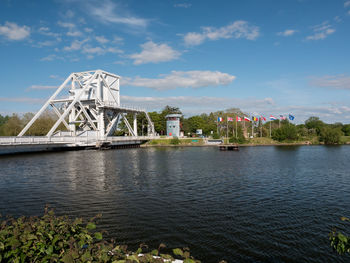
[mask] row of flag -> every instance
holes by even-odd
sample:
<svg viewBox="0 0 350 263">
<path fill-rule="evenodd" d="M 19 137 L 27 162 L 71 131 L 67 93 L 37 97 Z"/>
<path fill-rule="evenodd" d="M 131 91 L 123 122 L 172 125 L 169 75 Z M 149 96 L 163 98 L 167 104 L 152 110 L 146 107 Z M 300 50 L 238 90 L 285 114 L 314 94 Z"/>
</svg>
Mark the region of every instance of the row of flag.
<svg viewBox="0 0 350 263">
<path fill-rule="evenodd" d="M 236 116 L 236 121 L 238 122 L 245 121 L 249 122 L 254 121 L 254 122 L 259 121 L 259 118 L 262 121 L 266 121 L 266 118 L 263 116 L 258 117 L 252 116 L 252 118 L 251 119 L 247 117 L 240 117 Z M 289 114 L 288 117 L 289 120 L 293 121 L 295 118 L 293 115 Z M 234 118 L 232 117 L 227 117 L 227 121 L 229 122 L 233 122 L 234 120 Z M 276 120 L 279 119 L 272 115 L 269 116 L 270 120 Z M 280 120 L 286 120 L 287 118 L 287 116 L 280 115 Z M 224 121 L 223 117 L 218 117 L 218 122 L 222 122 Z"/>
</svg>

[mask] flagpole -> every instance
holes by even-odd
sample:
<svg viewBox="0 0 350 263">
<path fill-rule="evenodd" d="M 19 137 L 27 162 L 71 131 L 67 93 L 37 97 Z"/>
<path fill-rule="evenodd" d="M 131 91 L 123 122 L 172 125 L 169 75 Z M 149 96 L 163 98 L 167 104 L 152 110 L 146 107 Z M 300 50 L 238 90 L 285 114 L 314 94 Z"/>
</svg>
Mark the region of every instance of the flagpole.
<svg viewBox="0 0 350 263">
<path fill-rule="evenodd" d="M 235 134 L 237 139 L 237 132 L 238 134 L 237 125 L 237 115 L 236 118 L 236 133 Z"/>
<path fill-rule="evenodd" d="M 262 118 L 260 118 L 260 137 L 262 137 Z"/>
<path fill-rule="evenodd" d="M 271 119 L 270 121 L 270 139 L 271 137 Z"/>
<path fill-rule="evenodd" d="M 226 116 L 226 125 L 227 123 L 226 128 L 226 142 L 227 144 L 228 134 L 228 116 Z"/>
<path fill-rule="evenodd" d="M 253 134 L 253 130 L 254 120 L 252 116 L 252 132 L 251 136 L 254 137 Z"/>
</svg>

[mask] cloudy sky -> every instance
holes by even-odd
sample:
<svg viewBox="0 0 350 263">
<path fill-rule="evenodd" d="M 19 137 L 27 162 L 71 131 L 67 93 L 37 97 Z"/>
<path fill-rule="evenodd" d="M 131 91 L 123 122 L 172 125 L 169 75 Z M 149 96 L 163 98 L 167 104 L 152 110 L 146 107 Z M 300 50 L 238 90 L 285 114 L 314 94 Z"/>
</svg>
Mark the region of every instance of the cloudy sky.
<svg viewBox="0 0 350 263">
<path fill-rule="evenodd" d="M 147 107 L 149 111 L 158 110 L 167 105 L 179 106 L 187 116 L 195 114 L 237 107 L 250 114 L 268 115 L 293 114 L 299 123 L 311 116 L 318 116 L 326 122 L 339 121 L 350 124 L 350 0 L 266 0 L 216 1 L 192 0 L 54 0 L 50 1 L 0 0 L 0 114 L 20 113 L 37 110 L 71 72 L 102 69 L 121 76 L 121 104 Z"/>
</svg>

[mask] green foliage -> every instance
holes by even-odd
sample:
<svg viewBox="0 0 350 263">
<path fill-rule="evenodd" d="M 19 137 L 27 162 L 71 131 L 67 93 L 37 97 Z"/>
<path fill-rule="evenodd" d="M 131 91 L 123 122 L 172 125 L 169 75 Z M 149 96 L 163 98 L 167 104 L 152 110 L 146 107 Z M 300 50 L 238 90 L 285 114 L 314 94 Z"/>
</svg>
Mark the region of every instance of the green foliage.
<svg viewBox="0 0 350 263">
<path fill-rule="evenodd" d="M 305 124 L 306 128 L 310 130 L 314 130 L 317 134 L 318 135 L 319 135 L 322 128 L 323 126 L 324 128 L 325 123 L 320 120 L 319 117 L 311 116 L 313 117 L 308 118 L 305 122 Z"/>
<path fill-rule="evenodd" d="M 320 141 L 324 142 L 326 144 L 339 144 L 341 143 L 341 139 L 343 134 L 341 130 L 339 129 L 333 129 L 330 127 L 324 127 L 321 129 L 320 136 Z"/>
<path fill-rule="evenodd" d="M 181 144 L 180 143 L 180 142 L 179 138 L 175 137 L 170 140 L 170 144 L 175 145 Z"/>
<path fill-rule="evenodd" d="M 350 136 L 350 124 L 346 124 L 348 125 L 343 125 L 342 129 L 342 133 L 343 132 L 345 136 Z"/>
<path fill-rule="evenodd" d="M 6 122 L 1 126 L 1 132 L 3 136 L 17 136 L 24 126 L 23 126 L 20 118 L 17 114 L 13 114 L 12 116 L 8 118 Z"/>
<path fill-rule="evenodd" d="M 230 143 L 237 143 L 242 144 L 247 142 L 243 134 L 243 129 L 239 126 L 237 129 L 237 138 L 236 136 L 232 136 L 229 140 Z"/>
<path fill-rule="evenodd" d="M 108 262 L 112 263 L 123 262 L 166 262 L 166 259 L 180 258 L 189 262 L 200 262 L 189 255 L 188 249 L 173 249 L 173 255 L 160 253 L 160 250 L 165 248 L 165 244 L 161 244 L 157 250 L 148 251 L 148 247 L 142 244 L 137 251 L 128 251 L 127 246 L 114 244 L 114 241 L 108 242 L 104 240 L 101 232 L 97 232 L 95 222 L 99 215 L 85 224 L 81 218 L 71 220 L 65 216 L 57 217 L 52 210 L 45 209 L 45 214 L 41 217 L 21 217 L 17 219 L 9 219 L 0 223 L 0 262 L 62 262 L 66 263 L 91 262 Z M 157 259 L 153 256 L 161 256 Z"/>
<path fill-rule="evenodd" d="M 350 237 L 347 236 L 335 229 L 333 229 L 331 233 L 329 235 L 331 246 L 338 254 L 350 253 Z M 350 220 L 350 219 L 345 217 L 341 217 L 341 220 L 349 222 Z"/>
<path fill-rule="evenodd" d="M 285 124 L 281 126 L 281 128 L 276 129 L 272 131 L 272 139 L 279 141 L 291 141 L 296 140 L 298 139 L 298 135 L 296 126 L 292 124 Z"/>
</svg>

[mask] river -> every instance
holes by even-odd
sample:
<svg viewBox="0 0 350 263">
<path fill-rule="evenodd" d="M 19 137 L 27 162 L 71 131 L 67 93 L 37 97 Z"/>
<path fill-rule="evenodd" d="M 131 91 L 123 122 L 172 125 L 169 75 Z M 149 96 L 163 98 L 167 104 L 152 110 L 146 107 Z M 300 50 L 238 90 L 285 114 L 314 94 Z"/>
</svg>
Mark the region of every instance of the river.
<svg viewBox="0 0 350 263">
<path fill-rule="evenodd" d="M 189 247 L 193 255 L 205 262 L 217 262 L 222 259 L 232 262 L 350 262 L 350 256 L 338 256 L 329 246 L 328 234 L 334 226 L 346 229 L 340 220 L 340 216 L 350 216 L 350 146 L 327 147 L 323 146 L 264 146 L 260 147 L 241 147 L 239 152 L 224 152 L 215 147 L 182 147 L 146 148 L 99 151 L 78 151 L 5 156 L 0 156 L 0 215 L 41 215 L 47 203 L 59 214 L 89 218 L 101 213 L 100 228 L 108 232 L 107 237 L 114 237 L 121 243 L 134 247 L 142 242 L 156 248 L 161 242 L 170 247 Z"/>
</svg>

